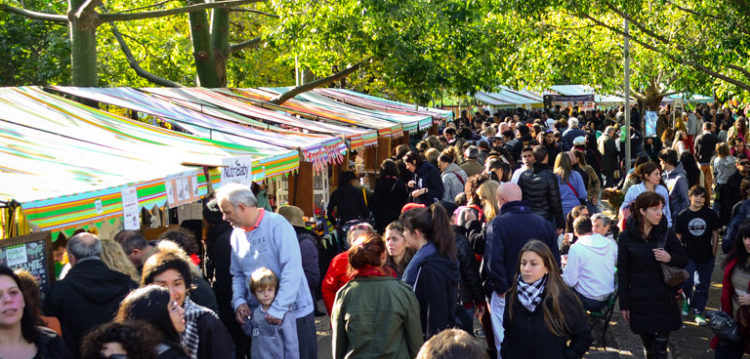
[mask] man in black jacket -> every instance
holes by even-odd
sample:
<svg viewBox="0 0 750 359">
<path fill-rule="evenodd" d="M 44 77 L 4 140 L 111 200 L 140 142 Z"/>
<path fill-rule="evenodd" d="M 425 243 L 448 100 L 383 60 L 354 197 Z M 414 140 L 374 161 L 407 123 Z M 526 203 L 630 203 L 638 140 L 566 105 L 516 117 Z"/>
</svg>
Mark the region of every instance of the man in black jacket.
<svg viewBox="0 0 750 359">
<path fill-rule="evenodd" d="M 710 166 L 711 160 L 715 151 L 715 147 L 718 141 L 717 137 L 712 133 L 715 129 L 715 124 L 711 122 L 705 122 L 703 126 L 703 133 L 696 138 L 694 150 L 701 169 L 704 175 L 704 187 L 707 191 L 707 198 L 710 199 L 712 192 L 713 175 Z"/>
<path fill-rule="evenodd" d="M 535 161 L 531 170 L 526 171 L 519 177 L 518 184 L 523 194 L 523 200 L 530 202 L 533 211 L 554 224 L 560 234 L 565 225 L 561 204 L 561 200 L 559 188 L 559 181 L 555 175 L 547 164 L 548 158 L 545 146 L 538 146 L 533 150 Z"/>
<path fill-rule="evenodd" d="M 369 219 L 370 211 L 366 203 L 366 192 L 362 189 L 355 186 L 356 176 L 352 171 L 343 171 L 339 177 L 339 186 L 331 195 L 329 203 L 327 207 L 327 215 L 332 224 L 336 224 L 338 219 L 342 226 L 348 221 L 357 219 L 364 220 Z"/>
<path fill-rule="evenodd" d="M 68 255 L 72 267 L 65 278 L 53 284 L 46 299 L 44 309 L 45 315 L 57 317 L 61 323 L 62 335 L 67 345 L 76 358 L 81 356 L 79 350 L 82 337 L 97 326 L 113 319 L 123 298 L 133 289 L 138 286 L 127 275 L 110 269 L 100 259 L 102 249 L 100 241 L 95 235 L 85 232 L 72 236 L 67 246 Z"/>
</svg>

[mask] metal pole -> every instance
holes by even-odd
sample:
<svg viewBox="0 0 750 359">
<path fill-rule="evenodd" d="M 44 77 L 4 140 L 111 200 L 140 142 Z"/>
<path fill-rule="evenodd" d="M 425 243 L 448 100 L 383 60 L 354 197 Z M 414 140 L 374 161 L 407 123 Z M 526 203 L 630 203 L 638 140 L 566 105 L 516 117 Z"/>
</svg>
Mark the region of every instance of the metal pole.
<svg viewBox="0 0 750 359">
<path fill-rule="evenodd" d="M 624 112 L 625 116 L 626 137 L 625 140 L 625 163 L 627 167 L 626 170 L 630 170 L 631 160 L 631 146 L 630 135 L 631 137 L 630 128 L 631 119 L 630 102 L 630 63 L 629 40 L 629 23 L 627 19 L 624 19 L 624 68 L 625 106 Z"/>
</svg>

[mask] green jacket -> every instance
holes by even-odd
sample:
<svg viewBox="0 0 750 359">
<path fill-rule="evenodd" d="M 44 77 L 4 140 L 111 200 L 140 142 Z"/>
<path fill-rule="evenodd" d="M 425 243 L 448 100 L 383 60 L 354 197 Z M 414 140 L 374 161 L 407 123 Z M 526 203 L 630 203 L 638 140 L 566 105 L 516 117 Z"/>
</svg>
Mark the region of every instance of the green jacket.
<svg viewBox="0 0 750 359">
<path fill-rule="evenodd" d="M 385 358 L 401 358 L 408 359 L 415 358 L 423 342 L 423 336 L 420 320 L 420 308 L 416 297 L 409 286 L 395 278 L 383 276 L 371 276 L 367 277 L 357 277 L 349 282 L 337 292 L 332 312 L 333 340 L 334 359 Z"/>
</svg>

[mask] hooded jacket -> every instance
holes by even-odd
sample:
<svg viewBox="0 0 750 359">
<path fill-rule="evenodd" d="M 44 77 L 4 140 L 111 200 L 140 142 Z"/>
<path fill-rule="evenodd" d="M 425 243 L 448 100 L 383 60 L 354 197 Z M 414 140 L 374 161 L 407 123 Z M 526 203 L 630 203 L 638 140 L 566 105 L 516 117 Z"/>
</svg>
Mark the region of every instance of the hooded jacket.
<svg viewBox="0 0 750 359">
<path fill-rule="evenodd" d="M 617 253 L 617 243 L 599 234 L 582 235 L 569 249 L 567 263 L 562 276 L 566 284 L 584 297 L 600 301 L 604 299 L 615 290 L 614 283 L 614 278 Z"/>
<path fill-rule="evenodd" d="M 80 357 L 79 350 L 82 338 L 87 332 L 101 324 L 111 321 L 114 317 L 122 300 L 133 289 L 137 288 L 137 284 L 126 275 L 110 269 L 99 259 L 95 257 L 81 259 L 73 266 L 64 279 L 53 284 L 46 299 L 44 309 L 45 315 L 57 317 L 60 321 L 64 340 L 75 357 Z"/>
<path fill-rule="evenodd" d="M 683 167 L 682 163 L 678 163 L 672 171 L 668 172 L 665 171 L 662 176 L 669 193 L 669 205 L 672 218 L 671 223 L 674 223 L 679 213 L 684 209 L 689 207 L 690 203 L 688 194 L 689 190 L 689 186 L 686 172 Z"/>
<path fill-rule="evenodd" d="M 620 233 L 618 252 L 618 288 L 619 305 L 622 310 L 630 310 L 630 327 L 635 334 L 674 331 L 681 327 L 682 321 L 675 294 L 675 289 L 665 285 L 661 265 L 655 259 L 653 251 L 658 245 L 659 240 L 666 236 L 664 247 L 671 256 L 669 264 L 683 269 L 688 263 L 688 257 L 681 243 L 672 230 L 667 227 L 666 218 L 662 218 L 661 222 L 651 230 L 647 239 L 643 239 L 633 217 L 630 217 L 624 231 Z"/>
<path fill-rule="evenodd" d="M 425 160 L 416 170 L 414 174 L 414 179 L 417 184 L 416 189 L 426 188 L 428 191 L 416 198 L 414 198 L 414 202 L 424 204 L 429 206 L 435 202 L 440 201 L 443 197 L 444 190 L 443 183 L 440 177 L 440 171 L 435 166 Z"/>
<path fill-rule="evenodd" d="M 457 288 L 460 276 L 457 263 L 440 255 L 432 242 L 428 243 L 420 248 L 410 262 L 403 275 L 403 280 L 412 287 L 420 305 L 420 319 L 426 340 L 441 331 L 455 326 L 455 317 L 457 302 Z"/>
<path fill-rule="evenodd" d="M 450 163 L 442 173 L 441 177 L 444 188 L 444 193 L 442 199 L 443 201 L 454 202 L 456 196 L 460 193 L 464 192 L 464 185 L 468 177 L 466 172 L 454 163 Z"/>
</svg>

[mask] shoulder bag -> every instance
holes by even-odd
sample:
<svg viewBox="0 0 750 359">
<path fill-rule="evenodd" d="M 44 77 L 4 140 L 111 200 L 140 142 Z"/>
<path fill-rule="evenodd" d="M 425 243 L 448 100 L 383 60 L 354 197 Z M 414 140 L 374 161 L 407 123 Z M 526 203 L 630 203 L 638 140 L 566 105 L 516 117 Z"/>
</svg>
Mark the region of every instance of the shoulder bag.
<svg viewBox="0 0 750 359">
<path fill-rule="evenodd" d="M 665 284 L 671 287 L 675 287 L 680 285 L 689 277 L 689 273 L 685 270 L 676 266 L 661 262 L 659 262 L 661 267 L 664 279 Z M 667 234 L 668 236 L 668 231 L 660 241 L 659 240 L 658 248 L 664 248 L 666 244 Z"/>
</svg>

